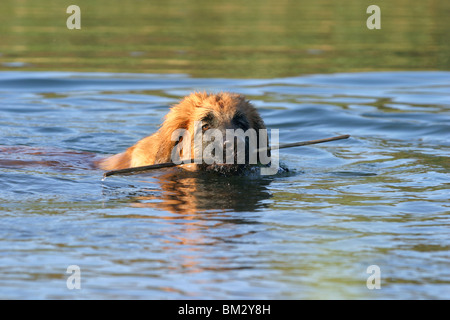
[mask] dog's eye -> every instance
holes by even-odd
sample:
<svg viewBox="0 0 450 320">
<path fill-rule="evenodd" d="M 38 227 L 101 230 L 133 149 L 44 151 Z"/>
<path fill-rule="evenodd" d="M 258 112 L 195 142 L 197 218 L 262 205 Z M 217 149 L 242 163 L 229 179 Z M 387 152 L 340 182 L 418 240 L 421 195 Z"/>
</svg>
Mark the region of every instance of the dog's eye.
<svg viewBox="0 0 450 320">
<path fill-rule="evenodd" d="M 211 123 L 212 125 L 215 121 L 215 120 L 214 116 L 212 112 L 210 112 L 204 116 L 201 120 L 203 125 L 202 126 L 202 130 L 205 131 L 211 128 Z"/>
</svg>

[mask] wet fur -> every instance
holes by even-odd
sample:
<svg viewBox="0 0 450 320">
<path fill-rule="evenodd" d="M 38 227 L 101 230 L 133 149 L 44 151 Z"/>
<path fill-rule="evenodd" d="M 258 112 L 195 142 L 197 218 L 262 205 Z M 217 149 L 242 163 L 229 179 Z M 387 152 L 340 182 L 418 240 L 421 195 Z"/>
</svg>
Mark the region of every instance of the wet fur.
<svg viewBox="0 0 450 320">
<path fill-rule="evenodd" d="M 258 129 L 266 129 L 264 122 L 257 111 L 244 96 L 232 93 L 206 94 L 208 93 L 193 93 L 185 98 L 178 104 L 171 108 L 160 128 L 157 132 L 139 141 L 133 146 L 123 152 L 102 160 L 97 165 L 104 170 L 114 170 L 170 162 L 172 150 L 178 141 L 171 141 L 172 133 L 177 129 L 185 129 L 190 131 L 193 140 L 194 134 L 194 121 L 200 121 L 208 115 L 212 113 L 218 126 L 229 128 L 233 118 L 237 112 L 244 117 L 249 127 L 255 129 L 258 134 Z M 211 166 L 199 165 L 186 165 L 192 170 L 211 169 L 219 171 L 228 170 L 236 170 L 240 165 L 223 165 L 215 164 Z"/>
</svg>

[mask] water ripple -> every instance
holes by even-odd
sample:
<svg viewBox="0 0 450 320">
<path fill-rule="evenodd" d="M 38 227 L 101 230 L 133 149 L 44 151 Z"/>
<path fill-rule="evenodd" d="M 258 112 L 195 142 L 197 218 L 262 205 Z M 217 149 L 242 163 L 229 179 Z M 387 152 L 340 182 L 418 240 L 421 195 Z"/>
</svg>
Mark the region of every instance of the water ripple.
<svg viewBox="0 0 450 320">
<path fill-rule="evenodd" d="M 342 298 L 450 298 L 448 188 L 450 184 L 450 72 L 390 72 L 314 75 L 274 79 L 196 79 L 181 75 L 163 75 L 51 72 L 0 72 L 0 220 L 0 251 L 3 259 L 0 268 L 0 298 L 146 298 L 291 299 L 319 297 Z M 174 170 L 162 170 L 154 174 L 112 178 L 101 183 L 102 171 L 93 168 L 92 162 L 104 155 L 118 152 L 156 130 L 168 108 L 186 94 L 196 90 L 216 91 L 229 90 L 246 94 L 259 109 L 269 128 L 279 128 L 282 143 L 327 137 L 338 134 L 352 134 L 351 139 L 315 146 L 287 149 L 281 153 L 281 161 L 291 169 L 289 173 L 267 178 L 243 177 L 226 179 L 209 175 L 194 175 Z M 81 266 L 83 293 L 66 289 L 66 267 L 72 264 Z M 368 291 L 366 267 L 374 264 L 380 266 L 383 277 L 381 292 Z"/>
</svg>

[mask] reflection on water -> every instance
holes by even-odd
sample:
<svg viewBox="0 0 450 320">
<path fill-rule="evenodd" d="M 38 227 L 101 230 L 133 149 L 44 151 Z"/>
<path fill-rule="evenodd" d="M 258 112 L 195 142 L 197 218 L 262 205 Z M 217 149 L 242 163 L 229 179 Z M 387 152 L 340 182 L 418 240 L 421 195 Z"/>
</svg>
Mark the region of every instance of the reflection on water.
<svg viewBox="0 0 450 320">
<path fill-rule="evenodd" d="M 450 287 L 449 260 L 450 241 L 448 236 L 449 218 L 448 193 L 450 162 L 449 136 L 450 76 L 449 72 L 391 72 L 319 75 L 263 80 L 199 79 L 176 75 L 0 72 L 0 298 L 140 298 L 165 299 L 196 298 L 242 299 L 355 298 L 449 298 Z M 350 139 L 314 146 L 285 149 L 280 153 L 280 161 L 290 169 L 290 173 L 271 176 L 222 177 L 212 174 L 195 174 L 171 168 L 145 175 L 113 176 L 101 182 L 103 172 L 89 165 L 100 157 L 119 152 L 157 129 L 169 106 L 193 90 L 221 91 L 228 90 L 246 94 L 259 110 L 268 127 L 280 129 L 280 142 L 286 143 L 350 133 Z M 66 286 L 66 267 L 79 264 L 82 274 L 82 291 L 68 290 Z M 379 265 L 382 275 L 380 291 L 366 289 L 367 269 L 369 265 Z"/>
<path fill-rule="evenodd" d="M 238 0 L 217 1 L 201 0 L 130 1 L 126 3 L 118 0 L 76 0 L 82 15 L 81 30 L 67 30 L 65 22 L 69 15 L 65 13 L 69 4 L 54 0 L 2 0 L 0 32 L 2 39 L 0 43 L 0 70 L 19 69 L 37 71 L 59 71 L 175 73 L 211 78 L 270 78 L 322 73 L 398 70 L 450 70 L 450 43 L 448 39 L 450 1 L 435 0 L 417 1 L 412 5 L 403 0 L 373 1 L 348 0 L 344 3 L 333 0 L 300 1 L 296 0 L 249 0 L 244 3 Z M 381 30 L 370 30 L 366 27 L 367 7 L 373 3 L 381 7 Z"/>
<path fill-rule="evenodd" d="M 104 195 L 109 198 L 115 198 L 117 194 L 131 202 L 131 207 L 162 209 L 173 213 L 186 214 L 197 214 L 219 212 L 243 212 L 260 210 L 267 207 L 265 200 L 271 197 L 267 187 L 271 180 L 262 177 L 240 176 L 226 177 L 212 173 L 204 173 L 190 172 L 179 169 L 167 169 L 156 173 L 152 180 L 143 180 L 139 178 L 141 184 L 147 184 L 145 188 L 134 187 L 128 196 L 121 191 L 121 186 L 109 186 L 105 184 Z M 149 188 L 151 184 L 155 185 Z"/>
</svg>

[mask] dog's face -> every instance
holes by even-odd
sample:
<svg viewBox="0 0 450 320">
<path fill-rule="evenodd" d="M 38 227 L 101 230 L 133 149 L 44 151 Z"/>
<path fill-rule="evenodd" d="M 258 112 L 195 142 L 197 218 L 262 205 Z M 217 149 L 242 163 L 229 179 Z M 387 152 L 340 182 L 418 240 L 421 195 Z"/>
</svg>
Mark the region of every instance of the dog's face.
<svg viewBox="0 0 450 320">
<path fill-rule="evenodd" d="M 240 170 L 249 163 L 249 153 L 252 149 L 250 144 L 257 148 L 259 139 L 259 129 L 265 129 L 264 123 L 255 108 L 241 95 L 226 93 L 215 94 L 195 93 L 187 97 L 179 104 L 173 107 L 167 116 L 160 130 L 161 137 L 171 143 L 167 143 L 159 150 L 167 155 L 176 147 L 182 157 L 188 154 L 185 146 L 190 145 L 190 158 L 202 158 L 203 162 L 197 164 L 197 169 L 218 171 L 227 173 Z M 185 129 L 189 134 L 174 141 L 172 135 L 176 129 Z M 250 136 L 231 136 L 231 132 L 246 133 L 251 131 L 256 134 L 255 138 L 249 145 Z M 237 148 L 240 142 L 245 147 L 243 157 L 238 159 L 239 152 Z M 191 141 L 183 141 L 187 136 Z"/>
</svg>

